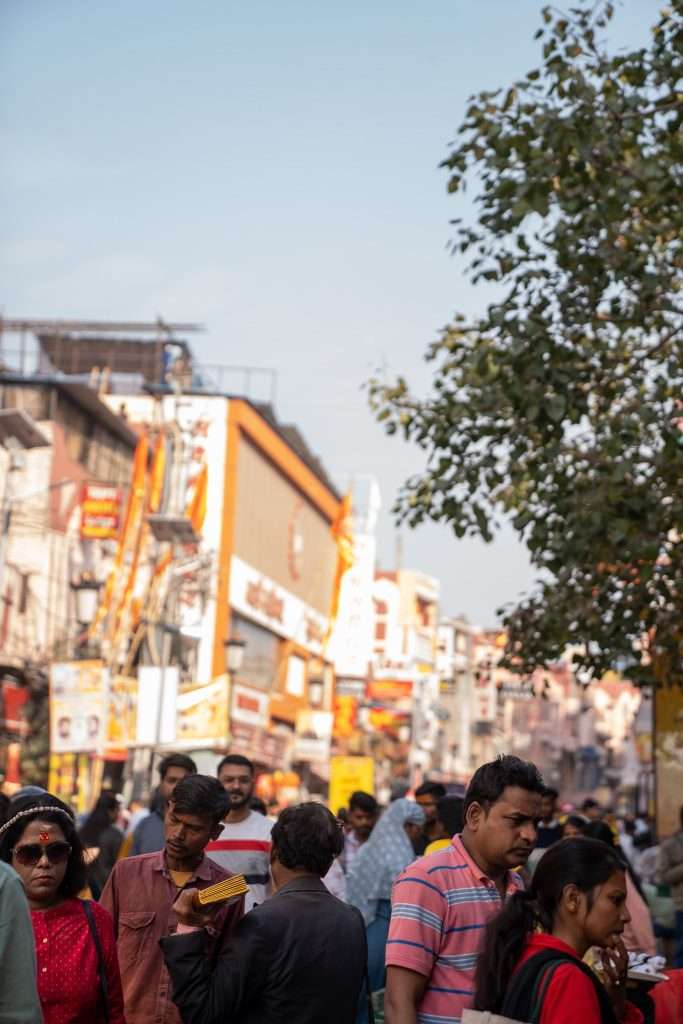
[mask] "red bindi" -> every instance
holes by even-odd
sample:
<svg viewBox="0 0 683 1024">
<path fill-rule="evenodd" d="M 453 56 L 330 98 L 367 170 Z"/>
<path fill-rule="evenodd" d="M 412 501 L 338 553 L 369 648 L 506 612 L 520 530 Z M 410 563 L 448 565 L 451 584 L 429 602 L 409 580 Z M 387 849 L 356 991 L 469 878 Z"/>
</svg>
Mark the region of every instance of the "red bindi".
<svg viewBox="0 0 683 1024">
<path fill-rule="evenodd" d="M 40 832 L 39 837 L 40 842 L 44 843 L 48 843 L 50 840 L 50 836 L 48 832 Z"/>
</svg>

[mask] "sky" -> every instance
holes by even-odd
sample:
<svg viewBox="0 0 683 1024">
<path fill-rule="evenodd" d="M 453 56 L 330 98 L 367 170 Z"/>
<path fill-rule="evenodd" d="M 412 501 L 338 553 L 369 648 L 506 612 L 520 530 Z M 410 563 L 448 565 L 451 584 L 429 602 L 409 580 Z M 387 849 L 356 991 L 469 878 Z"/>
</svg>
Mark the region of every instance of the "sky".
<svg viewBox="0 0 683 1024">
<path fill-rule="evenodd" d="M 532 39 L 543 4 L 534 0 L 348 0 L 343 6 L 320 0 L 203 0 L 189 5 L 185 0 L 1 0 L 0 10 L 0 314 L 7 316 L 201 322 L 207 330 L 192 340 L 198 363 L 263 366 L 277 371 L 277 415 L 297 425 L 338 483 L 372 473 L 381 487 L 383 507 L 377 532 L 382 567 L 394 569 L 399 548 L 401 563 L 440 578 L 444 614 L 464 614 L 481 625 L 493 625 L 497 608 L 532 588 L 534 576 L 525 551 L 507 527 L 491 543 L 455 539 L 447 527 L 432 525 L 398 533 L 390 510 L 401 483 L 423 465 L 423 454 L 384 434 L 369 411 L 363 384 L 376 370 L 404 374 L 419 393 L 429 385 L 425 349 L 456 311 L 472 316 L 484 308 L 487 293 L 468 284 L 461 265 L 447 253 L 451 219 L 472 209 L 446 194 L 446 173 L 438 168 L 461 122 L 470 93 L 509 84 L 538 64 L 539 44 Z M 609 33 L 617 46 L 645 45 L 660 0 L 623 0 Z"/>
</svg>

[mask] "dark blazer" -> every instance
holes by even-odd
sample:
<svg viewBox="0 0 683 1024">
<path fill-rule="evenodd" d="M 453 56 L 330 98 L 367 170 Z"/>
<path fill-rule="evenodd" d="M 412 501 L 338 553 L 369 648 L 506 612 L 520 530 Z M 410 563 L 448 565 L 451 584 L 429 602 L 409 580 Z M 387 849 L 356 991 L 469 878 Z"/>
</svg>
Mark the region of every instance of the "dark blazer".
<svg viewBox="0 0 683 1024">
<path fill-rule="evenodd" d="M 360 912 L 332 896 L 318 877 L 308 876 L 292 881 L 241 919 L 212 971 L 205 953 L 205 930 L 163 938 L 160 942 L 173 985 L 173 998 L 180 1011 L 184 1024 L 307 1024 L 354 1024 L 367 958 L 365 929 Z"/>
</svg>

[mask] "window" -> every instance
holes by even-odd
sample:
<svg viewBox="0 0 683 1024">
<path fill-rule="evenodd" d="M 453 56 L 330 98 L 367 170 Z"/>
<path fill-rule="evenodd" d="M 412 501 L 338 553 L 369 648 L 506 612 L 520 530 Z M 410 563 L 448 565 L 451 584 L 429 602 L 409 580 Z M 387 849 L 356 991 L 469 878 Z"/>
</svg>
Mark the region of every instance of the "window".
<svg viewBox="0 0 683 1024">
<path fill-rule="evenodd" d="M 275 634 L 239 615 L 233 613 L 231 627 L 232 636 L 237 635 L 245 642 L 242 668 L 236 676 L 236 682 L 266 690 L 274 689 L 277 679 L 279 662 L 280 640 Z"/>
</svg>

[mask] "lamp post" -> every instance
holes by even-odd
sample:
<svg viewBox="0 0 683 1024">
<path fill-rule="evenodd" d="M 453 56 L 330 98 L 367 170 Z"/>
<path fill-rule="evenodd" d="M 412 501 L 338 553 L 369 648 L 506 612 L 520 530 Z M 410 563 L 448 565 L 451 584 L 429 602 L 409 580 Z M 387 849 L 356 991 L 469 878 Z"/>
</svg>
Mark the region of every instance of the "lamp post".
<svg viewBox="0 0 683 1024">
<path fill-rule="evenodd" d="M 75 599 L 75 616 L 77 624 L 83 631 L 91 625 L 95 618 L 98 606 L 100 586 L 91 573 L 84 571 L 76 581 L 71 583 Z M 93 644 L 88 634 L 84 643 L 80 635 L 77 641 L 76 657 L 88 659 L 92 657 L 98 657 L 100 653 L 98 644 Z"/>
<path fill-rule="evenodd" d="M 227 679 L 228 693 L 226 699 L 226 705 L 229 710 L 228 733 L 230 733 L 232 722 L 232 708 L 234 704 L 234 680 L 242 668 L 246 643 L 238 634 L 224 639 L 225 668 Z"/>
</svg>

